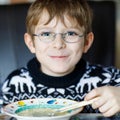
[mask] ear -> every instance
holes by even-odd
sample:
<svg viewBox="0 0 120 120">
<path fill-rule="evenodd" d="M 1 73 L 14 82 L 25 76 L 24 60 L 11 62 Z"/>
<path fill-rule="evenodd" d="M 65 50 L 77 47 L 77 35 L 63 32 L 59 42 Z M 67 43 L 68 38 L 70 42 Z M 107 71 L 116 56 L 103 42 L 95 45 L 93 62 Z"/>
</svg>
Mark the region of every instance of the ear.
<svg viewBox="0 0 120 120">
<path fill-rule="evenodd" d="M 24 40 L 26 45 L 31 52 L 31 53 L 35 53 L 35 48 L 34 43 L 31 37 L 28 33 L 25 33 L 24 36 Z"/>
<path fill-rule="evenodd" d="M 89 33 L 88 33 L 85 39 L 85 43 L 83 53 L 87 53 L 87 52 L 91 46 L 93 42 L 94 38 L 94 34 L 91 32 Z"/>
</svg>

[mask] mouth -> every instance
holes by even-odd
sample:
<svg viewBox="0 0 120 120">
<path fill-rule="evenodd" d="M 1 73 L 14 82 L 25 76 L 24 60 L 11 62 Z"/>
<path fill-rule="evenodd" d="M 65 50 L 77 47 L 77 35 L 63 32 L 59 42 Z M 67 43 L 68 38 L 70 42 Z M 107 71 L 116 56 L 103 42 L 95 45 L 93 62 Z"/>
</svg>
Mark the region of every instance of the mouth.
<svg viewBox="0 0 120 120">
<path fill-rule="evenodd" d="M 67 56 L 50 56 L 51 58 L 56 59 L 60 59 L 67 58 Z"/>
</svg>

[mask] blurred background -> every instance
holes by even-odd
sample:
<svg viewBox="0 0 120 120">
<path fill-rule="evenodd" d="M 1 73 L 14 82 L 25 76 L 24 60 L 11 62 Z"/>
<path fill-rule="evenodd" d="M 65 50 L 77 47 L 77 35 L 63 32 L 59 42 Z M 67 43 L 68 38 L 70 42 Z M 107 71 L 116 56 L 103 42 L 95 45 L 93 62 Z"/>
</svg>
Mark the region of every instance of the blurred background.
<svg viewBox="0 0 120 120">
<path fill-rule="evenodd" d="M 10 72 L 15 69 L 21 67 L 25 66 L 27 61 L 31 58 L 34 56 L 29 52 L 29 51 L 25 45 L 23 36 L 26 31 L 25 26 L 25 19 L 28 7 L 35 0 L 0 0 L 0 84 L 1 84 Z M 93 31 L 95 35 L 95 39 L 92 47 L 89 51 L 84 57 L 86 59 L 93 63 L 101 64 L 105 66 L 114 66 L 118 68 L 120 68 L 120 0 L 88 0 L 88 2 L 93 9 L 94 16 L 93 23 Z"/>
</svg>

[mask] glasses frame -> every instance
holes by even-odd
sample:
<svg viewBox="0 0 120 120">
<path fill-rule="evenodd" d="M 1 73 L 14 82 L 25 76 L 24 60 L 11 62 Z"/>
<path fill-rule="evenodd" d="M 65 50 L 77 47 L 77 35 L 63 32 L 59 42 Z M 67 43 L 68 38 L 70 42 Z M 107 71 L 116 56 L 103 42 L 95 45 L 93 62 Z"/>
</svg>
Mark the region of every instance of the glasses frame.
<svg viewBox="0 0 120 120">
<path fill-rule="evenodd" d="M 65 40 L 64 37 L 65 39 L 65 34 L 68 34 L 66 33 L 54 33 L 53 31 L 54 36 L 53 34 L 53 40 L 49 41 L 48 42 L 50 42 L 54 41 L 57 35 L 60 34 L 63 40 L 67 43 L 76 43 L 80 41 L 79 39 L 74 42 L 70 42 Z M 41 32 L 40 34 L 32 34 L 33 36 L 37 36 L 40 41 L 45 42 L 46 42 L 48 41 L 43 41 L 38 37 L 41 36 Z M 81 34 L 78 34 L 78 38 L 80 38 L 84 37 L 84 34 L 80 35 Z"/>
</svg>

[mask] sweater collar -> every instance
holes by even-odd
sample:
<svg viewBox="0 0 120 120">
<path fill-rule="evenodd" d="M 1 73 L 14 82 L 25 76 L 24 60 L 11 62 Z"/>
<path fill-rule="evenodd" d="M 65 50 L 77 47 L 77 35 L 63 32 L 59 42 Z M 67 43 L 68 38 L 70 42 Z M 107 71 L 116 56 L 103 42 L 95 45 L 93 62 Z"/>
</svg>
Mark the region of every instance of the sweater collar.
<svg viewBox="0 0 120 120">
<path fill-rule="evenodd" d="M 56 87 L 62 88 L 60 87 L 65 87 L 70 86 L 74 84 L 77 84 L 80 79 L 83 75 L 85 71 L 86 67 L 86 63 L 82 58 L 80 61 L 76 66 L 74 70 L 74 71 L 67 75 L 61 77 L 51 76 L 45 74 L 41 71 L 40 71 L 39 67 L 40 69 L 40 65 L 36 58 L 34 58 L 30 60 L 27 65 L 29 71 L 31 76 L 37 85 L 38 84 L 42 84 L 46 86 L 53 87 L 58 88 Z"/>
</svg>

